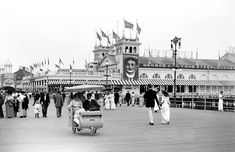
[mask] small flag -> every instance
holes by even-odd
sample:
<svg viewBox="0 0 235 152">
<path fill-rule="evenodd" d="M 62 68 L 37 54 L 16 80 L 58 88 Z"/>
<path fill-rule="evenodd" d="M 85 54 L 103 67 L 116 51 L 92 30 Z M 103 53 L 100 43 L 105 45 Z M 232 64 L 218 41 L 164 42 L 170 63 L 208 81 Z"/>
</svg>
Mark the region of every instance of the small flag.
<svg viewBox="0 0 235 152">
<path fill-rule="evenodd" d="M 49 57 L 48 59 L 48 66 L 49 64 Z"/>
<path fill-rule="evenodd" d="M 109 37 L 107 37 L 107 42 L 110 44 L 111 43 Z"/>
<path fill-rule="evenodd" d="M 119 37 L 113 30 L 113 39 L 117 40 L 118 38 L 119 40 Z"/>
<path fill-rule="evenodd" d="M 102 37 L 106 37 L 107 39 L 107 35 L 101 30 Z"/>
<path fill-rule="evenodd" d="M 141 28 L 139 26 L 137 22 L 137 31 L 139 35 L 141 31 Z"/>
<path fill-rule="evenodd" d="M 134 26 L 132 23 L 125 20 L 124 19 L 125 28 L 133 29 L 133 25 Z"/>
<path fill-rule="evenodd" d="M 70 64 L 70 72 L 72 72 L 72 66 Z"/>
<path fill-rule="evenodd" d="M 59 64 L 60 64 L 64 65 L 60 57 L 59 59 Z"/>
<path fill-rule="evenodd" d="M 101 37 L 96 31 L 97 37 L 99 40 L 100 41 L 103 39 Z"/>
<path fill-rule="evenodd" d="M 75 64 L 74 58 L 73 60 L 73 64 Z"/>
<path fill-rule="evenodd" d="M 60 68 L 60 66 L 56 64 L 55 65 L 56 68 Z"/>
<path fill-rule="evenodd" d="M 30 71 L 33 71 L 34 70 L 33 66 L 30 66 Z"/>
</svg>

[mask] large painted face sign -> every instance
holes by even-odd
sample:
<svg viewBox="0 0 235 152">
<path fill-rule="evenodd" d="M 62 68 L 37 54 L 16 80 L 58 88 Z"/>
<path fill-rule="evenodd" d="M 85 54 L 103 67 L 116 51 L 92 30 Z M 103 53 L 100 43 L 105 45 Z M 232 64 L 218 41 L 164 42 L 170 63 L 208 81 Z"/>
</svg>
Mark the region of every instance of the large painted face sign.
<svg viewBox="0 0 235 152">
<path fill-rule="evenodd" d="M 10 79 L 6 79 L 3 83 L 3 87 L 6 86 L 10 86 L 14 88 L 15 86 L 15 85 L 14 81 Z"/>
<path fill-rule="evenodd" d="M 139 66 L 138 62 L 139 58 L 138 55 L 132 55 L 134 54 L 128 55 L 130 54 L 122 56 L 124 57 L 123 71 L 124 69 L 123 74 L 123 79 L 127 80 L 131 79 L 134 80 L 138 80 L 139 74 Z"/>
</svg>

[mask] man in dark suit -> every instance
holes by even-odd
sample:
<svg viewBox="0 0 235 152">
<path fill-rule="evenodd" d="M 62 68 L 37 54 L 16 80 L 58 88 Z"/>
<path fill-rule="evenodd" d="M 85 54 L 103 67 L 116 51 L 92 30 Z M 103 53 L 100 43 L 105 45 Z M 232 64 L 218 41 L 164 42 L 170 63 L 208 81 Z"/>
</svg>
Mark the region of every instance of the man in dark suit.
<svg viewBox="0 0 235 152">
<path fill-rule="evenodd" d="M 127 101 L 127 106 L 129 106 L 130 102 L 129 104 L 131 96 L 128 90 L 125 97 L 126 103 Z"/>
<path fill-rule="evenodd" d="M 114 94 L 114 99 L 116 107 L 117 107 L 117 103 L 118 105 L 120 95 L 119 94 L 117 90 Z"/>
<path fill-rule="evenodd" d="M 145 93 L 144 98 L 146 102 L 146 107 L 148 108 L 149 120 L 150 120 L 149 125 L 154 125 L 153 116 L 154 109 L 155 103 L 155 99 L 157 103 L 159 106 L 159 103 L 156 95 L 156 91 L 152 90 L 152 86 L 150 83 L 148 86 L 148 89 Z M 160 110 L 160 107 L 159 108 Z"/>
<path fill-rule="evenodd" d="M 90 93 L 88 93 L 87 96 L 87 100 L 85 100 L 84 104 L 83 102 L 83 107 L 85 110 L 86 111 L 99 111 L 100 110 L 100 106 L 97 102 L 96 100 L 91 99 L 92 94 Z"/>
<path fill-rule="evenodd" d="M 58 92 L 54 97 L 54 101 L 56 109 L 57 118 L 61 117 L 62 110 L 63 104 L 64 100 L 63 102 L 63 97 L 60 92 L 59 90 Z"/>
</svg>

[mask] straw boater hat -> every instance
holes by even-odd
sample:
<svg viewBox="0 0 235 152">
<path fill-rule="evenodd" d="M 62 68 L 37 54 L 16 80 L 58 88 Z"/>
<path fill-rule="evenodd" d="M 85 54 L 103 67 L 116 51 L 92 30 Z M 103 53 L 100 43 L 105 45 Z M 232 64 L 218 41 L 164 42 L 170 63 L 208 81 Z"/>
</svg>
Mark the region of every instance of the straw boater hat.
<svg viewBox="0 0 235 152">
<path fill-rule="evenodd" d="M 162 94 L 167 97 L 169 96 L 168 92 L 164 90 L 162 90 Z"/>
</svg>

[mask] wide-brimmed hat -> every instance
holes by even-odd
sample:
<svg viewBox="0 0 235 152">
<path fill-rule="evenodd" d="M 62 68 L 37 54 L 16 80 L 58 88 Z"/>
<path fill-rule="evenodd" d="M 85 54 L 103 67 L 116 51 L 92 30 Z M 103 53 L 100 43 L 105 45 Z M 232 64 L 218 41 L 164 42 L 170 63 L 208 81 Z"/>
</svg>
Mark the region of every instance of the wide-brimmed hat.
<svg viewBox="0 0 235 152">
<path fill-rule="evenodd" d="M 168 97 L 169 95 L 167 91 L 163 90 L 161 91 L 164 96 Z"/>
</svg>

